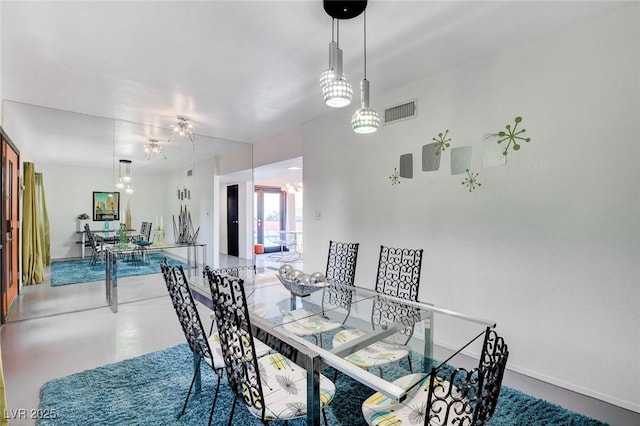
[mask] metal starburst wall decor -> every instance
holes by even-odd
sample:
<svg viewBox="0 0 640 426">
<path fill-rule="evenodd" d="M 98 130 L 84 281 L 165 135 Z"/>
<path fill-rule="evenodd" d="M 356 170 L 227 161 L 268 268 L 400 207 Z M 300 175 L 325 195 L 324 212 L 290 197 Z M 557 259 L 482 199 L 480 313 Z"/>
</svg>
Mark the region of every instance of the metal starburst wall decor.
<svg viewBox="0 0 640 426">
<path fill-rule="evenodd" d="M 523 128 L 518 131 L 518 124 L 522 122 L 522 117 L 519 116 L 515 118 L 515 124 L 512 128 L 508 123 L 506 126 L 506 131 L 501 131 L 497 133 L 500 138 L 497 142 L 499 144 L 506 141 L 507 143 L 503 152 L 503 155 L 508 155 L 508 151 L 511 146 L 513 151 L 518 151 L 521 147 L 518 141 L 530 142 L 532 139 L 519 136 L 527 131 Z"/>
<path fill-rule="evenodd" d="M 389 177 L 392 186 L 401 183 L 399 173 L 397 169 L 398 168 L 394 168 L 392 175 L 390 176 Z"/>
<path fill-rule="evenodd" d="M 445 130 L 444 135 L 442 132 L 438 133 L 438 137 L 437 138 L 435 137 L 431 139 L 435 142 L 437 147 L 435 155 L 438 155 L 448 147 L 450 147 L 450 144 L 451 138 L 447 138 L 447 137 L 449 130 Z"/>
<path fill-rule="evenodd" d="M 469 171 L 471 170 L 467 169 L 466 168 L 467 177 L 462 181 L 462 185 L 466 186 L 470 192 L 475 189 L 481 186 L 481 184 L 477 179 L 479 173 L 474 173 Z"/>
</svg>

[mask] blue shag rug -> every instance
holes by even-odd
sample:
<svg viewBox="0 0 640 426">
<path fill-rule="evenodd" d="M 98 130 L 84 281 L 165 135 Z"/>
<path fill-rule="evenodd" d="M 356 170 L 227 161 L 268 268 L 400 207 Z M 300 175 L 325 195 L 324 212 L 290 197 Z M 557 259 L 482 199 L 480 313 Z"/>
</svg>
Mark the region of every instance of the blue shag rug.
<svg viewBox="0 0 640 426">
<path fill-rule="evenodd" d="M 191 397 L 185 415 L 177 419 L 190 384 L 193 372 L 193 358 L 186 344 L 181 344 L 167 349 L 49 381 L 42 388 L 40 394 L 40 412 L 55 416 L 55 419 L 39 419 L 36 425 L 207 425 L 216 381 L 216 376 L 208 366 L 202 366 L 202 392 Z M 546 425 L 601 426 L 605 424 L 510 388 L 503 386 L 496 411 L 488 426 L 534 426 Z M 340 374 L 336 382 L 336 397 L 326 410 L 328 425 L 365 425 L 361 412 L 361 403 L 374 392 L 348 377 Z M 233 399 L 225 379 L 223 377 L 212 424 L 226 424 Z M 239 402 L 234 415 L 234 425 L 262 425 Z M 288 424 L 303 426 L 306 419 L 296 419 Z M 333 378 L 333 371 L 324 371 L 328 377 Z"/>
<path fill-rule="evenodd" d="M 90 267 L 90 258 L 80 259 L 52 261 L 50 269 L 51 273 L 51 287 L 105 280 L 105 264 L 98 262 L 95 266 Z M 143 264 L 130 261 L 126 258 L 118 260 L 118 277 L 123 277 L 154 274 L 160 273 L 160 263 L 164 258 L 168 259 L 169 264 L 174 265 L 182 265 L 185 269 L 187 266 L 185 263 L 171 258 L 161 253 L 147 253 L 148 262 Z"/>
</svg>

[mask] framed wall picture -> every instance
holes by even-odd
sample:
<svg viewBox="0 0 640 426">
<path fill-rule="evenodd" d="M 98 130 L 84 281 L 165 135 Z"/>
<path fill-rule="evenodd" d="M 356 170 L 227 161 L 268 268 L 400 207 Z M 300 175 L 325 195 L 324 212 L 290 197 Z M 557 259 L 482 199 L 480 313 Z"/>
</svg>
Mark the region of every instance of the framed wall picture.
<svg viewBox="0 0 640 426">
<path fill-rule="evenodd" d="M 103 192 L 93 191 L 93 221 L 119 221 L 120 201 L 119 192 Z"/>
</svg>

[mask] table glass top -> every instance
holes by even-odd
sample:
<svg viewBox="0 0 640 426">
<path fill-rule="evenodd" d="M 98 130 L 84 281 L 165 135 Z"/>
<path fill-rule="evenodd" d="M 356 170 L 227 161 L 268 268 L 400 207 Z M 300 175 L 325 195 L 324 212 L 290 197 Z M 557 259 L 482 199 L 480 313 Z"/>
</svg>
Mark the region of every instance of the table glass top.
<svg viewBox="0 0 640 426">
<path fill-rule="evenodd" d="M 372 290 L 361 286 L 346 286 L 330 282 L 304 298 L 295 296 L 279 281 L 275 273 L 255 273 L 251 270 L 241 270 L 239 275 L 244 281 L 244 288 L 252 319 L 290 336 L 319 353 L 323 361 L 349 375 L 357 375 L 359 380 L 377 390 L 396 379 L 411 372 L 428 375 L 431 367 L 436 367 L 444 363 L 455 363 L 461 351 L 476 355 L 480 353 L 486 328 L 495 326 L 494 322 L 475 318 L 425 303 L 413 302 L 379 294 Z M 384 368 L 383 380 L 370 373 L 378 369 L 367 371 L 354 366 L 354 362 L 371 344 L 382 341 L 407 345 L 411 351 L 412 365 L 410 370 L 407 361 L 396 362 Z M 319 322 L 329 320 L 343 324 L 339 329 L 322 333 L 321 339 L 299 332 Z M 201 273 L 189 281 L 193 289 L 211 300 L 208 283 Z M 327 302 L 337 300 L 327 296 L 327 292 L 349 296 L 350 302 L 347 308 Z M 349 330 L 347 334 L 357 333 L 359 337 L 340 343 L 343 330 Z"/>
</svg>

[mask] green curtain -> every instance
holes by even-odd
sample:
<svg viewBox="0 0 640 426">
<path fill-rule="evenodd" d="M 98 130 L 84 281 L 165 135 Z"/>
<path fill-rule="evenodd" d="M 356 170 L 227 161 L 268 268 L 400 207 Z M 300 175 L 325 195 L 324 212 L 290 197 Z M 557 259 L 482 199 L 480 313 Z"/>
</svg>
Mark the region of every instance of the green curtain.
<svg viewBox="0 0 640 426">
<path fill-rule="evenodd" d="M 127 202 L 125 216 L 125 229 L 132 229 L 132 221 L 130 205 L 130 197 L 127 197 Z"/>
<path fill-rule="evenodd" d="M 35 164 L 28 162 L 24 162 L 24 187 L 22 237 L 22 249 L 23 285 L 30 285 L 40 283 L 44 281 L 44 265 L 42 251 L 41 237 L 38 227 L 39 220 L 38 218 L 37 195 L 35 171 Z"/>
<path fill-rule="evenodd" d="M 41 237 L 40 239 L 42 246 L 42 254 L 44 266 L 50 266 L 51 262 L 50 249 L 50 228 L 44 188 L 44 181 L 42 173 L 35 173 L 36 191 L 36 199 L 38 211 L 38 229 Z"/>
</svg>

